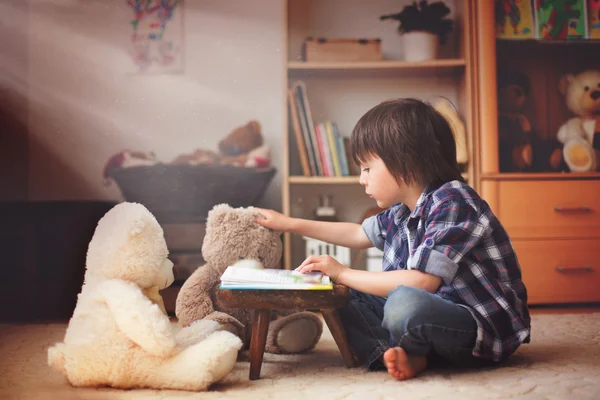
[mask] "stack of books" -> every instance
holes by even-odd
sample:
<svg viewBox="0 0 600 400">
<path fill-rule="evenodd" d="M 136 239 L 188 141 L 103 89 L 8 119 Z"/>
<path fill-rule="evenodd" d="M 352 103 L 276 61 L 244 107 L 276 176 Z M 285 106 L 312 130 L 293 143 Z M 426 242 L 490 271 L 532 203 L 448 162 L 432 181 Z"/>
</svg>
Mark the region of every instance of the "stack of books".
<svg viewBox="0 0 600 400">
<path fill-rule="evenodd" d="M 314 122 L 309 103 L 305 83 L 297 80 L 288 91 L 288 112 L 290 125 L 294 135 L 304 176 L 325 176 L 336 177 L 358 175 L 358 170 L 355 164 L 349 159 L 350 151 L 349 138 L 342 136 L 335 122 L 331 121 Z"/>
</svg>

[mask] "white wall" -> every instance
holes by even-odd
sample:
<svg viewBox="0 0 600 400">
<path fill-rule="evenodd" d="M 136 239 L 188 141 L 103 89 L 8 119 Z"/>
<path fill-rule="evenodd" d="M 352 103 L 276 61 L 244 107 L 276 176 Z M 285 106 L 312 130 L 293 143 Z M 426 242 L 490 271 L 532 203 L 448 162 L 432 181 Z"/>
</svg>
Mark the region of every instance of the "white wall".
<svg viewBox="0 0 600 400">
<path fill-rule="evenodd" d="M 28 71 L 15 71 L 29 80 L 28 96 L 30 103 L 29 132 L 29 196 L 31 200 L 68 199 L 119 199 L 119 191 L 113 186 L 104 188 L 101 175 L 106 158 L 125 148 L 154 151 L 161 160 L 170 161 L 179 154 L 200 147 L 216 150 L 217 141 L 236 127 L 254 118 L 261 122 L 266 142 L 273 147 L 273 164 L 282 169 L 281 153 L 285 80 L 284 51 L 283 1 L 277 0 L 226 0 L 186 0 L 184 10 L 185 65 L 183 74 L 143 76 L 130 74 L 132 64 L 126 49 L 131 31 L 128 24 L 130 11 L 123 0 L 29 0 L 28 37 Z M 279 173 L 270 185 L 262 206 L 280 208 L 281 177 Z"/>
</svg>

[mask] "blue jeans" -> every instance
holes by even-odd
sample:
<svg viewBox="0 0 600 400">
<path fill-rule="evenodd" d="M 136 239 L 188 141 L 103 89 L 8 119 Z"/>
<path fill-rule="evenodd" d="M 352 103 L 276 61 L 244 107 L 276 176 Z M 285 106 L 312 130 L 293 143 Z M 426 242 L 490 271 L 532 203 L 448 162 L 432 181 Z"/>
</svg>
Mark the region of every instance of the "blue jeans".
<svg viewBox="0 0 600 400">
<path fill-rule="evenodd" d="M 339 310 L 341 319 L 346 331 L 350 345 L 361 362 L 369 369 L 384 368 L 380 360 L 384 352 L 391 347 L 402 347 L 408 355 L 426 356 L 432 363 L 445 362 L 467 366 L 474 366 L 487 363 L 471 355 L 477 336 L 477 323 L 468 310 L 423 290 L 399 285 L 395 290 L 389 291 L 388 299 L 352 290 L 352 298 L 347 306 Z"/>
</svg>

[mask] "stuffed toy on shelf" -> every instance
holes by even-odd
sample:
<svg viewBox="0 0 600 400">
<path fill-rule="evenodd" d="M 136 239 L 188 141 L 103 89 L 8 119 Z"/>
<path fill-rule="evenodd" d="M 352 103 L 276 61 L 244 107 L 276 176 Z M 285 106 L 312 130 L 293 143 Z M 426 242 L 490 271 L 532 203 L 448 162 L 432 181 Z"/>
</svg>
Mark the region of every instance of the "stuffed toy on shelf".
<svg viewBox="0 0 600 400">
<path fill-rule="evenodd" d="M 559 129 L 557 135 L 558 140 L 563 144 L 563 153 L 565 161 L 571 172 L 588 172 L 598 170 L 600 146 L 600 70 L 587 70 L 576 75 L 572 74 L 567 74 L 562 77 L 559 84 L 560 91 L 564 96 L 567 107 L 575 116 L 566 121 Z"/>
<path fill-rule="evenodd" d="M 553 139 L 542 139 L 536 133 L 530 120 L 525 113 L 525 105 L 529 98 L 530 88 L 529 78 L 525 74 L 515 71 L 499 72 L 498 81 L 498 127 L 500 172 L 558 172 L 563 165 L 562 160 L 561 146 L 559 142 Z"/>
<path fill-rule="evenodd" d="M 523 171 L 531 168 L 533 161 L 532 141 L 533 137 L 532 127 L 529 119 L 524 112 L 525 103 L 529 95 L 530 84 L 528 78 L 523 74 L 515 72 L 499 73 L 498 80 L 498 127 L 500 172 L 509 172 Z"/>
<path fill-rule="evenodd" d="M 270 166 L 271 156 L 270 147 L 264 143 L 263 136 L 261 132 L 261 126 L 259 122 L 255 120 L 251 120 L 244 125 L 236 128 L 218 142 L 218 152 L 213 150 L 200 148 L 188 153 L 182 154 L 175 158 L 171 163 L 174 164 L 188 164 L 192 165 L 205 164 L 230 165 L 240 167 L 253 167 L 262 168 Z"/>
<path fill-rule="evenodd" d="M 260 214 L 253 207 L 241 208 L 233 208 L 226 204 L 218 204 L 209 211 L 206 224 L 206 232 L 202 247 L 202 254 L 207 264 L 200 267 L 186 280 L 178 294 L 176 302 L 176 315 L 183 327 L 200 320 L 212 320 L 218 322 L 239 336 L 244 341 L 244 349 L 248 348 L 250 340 L 252 316 L 250 309 L 228 309 L 221 307 L 215 295 L 220 283 L 220 277 L 228 266 L 248 263 L 266 268 L 275 268 L 279 265 L 282 253 L 281 232 L 276 232 L 261 226 L 255 220 Z M 313 349 L 319 340 L 322 333 L 322 322 L 315 313 L 304 311 L 299 312 L 278 310 L 273 312 L 268 334 L 265 352 L 277 354 L 292 354 L 304 352 Z"/>
<path fill-rule="evenodd" d="M 122 389 L 144 388 L 201 391 L 228 375 L 234 366 L 242 344 L 241 340 L 214 321 L 199 321 L 184 330 L 172 324 L 167 316 L 158 290 L 168 287 L 173 281 L 173 263 L 167 259 L 168 251 L 161 227 L 153 215 L 139 203 L 121 203 L 109 210 L 100 220 L 88 248 L 84 283 L 63 341 L 48 348 L 48 364 L 64 375 L 71 385 L 77 387 L 96 387 L 109 386 Z"/>
</svg>

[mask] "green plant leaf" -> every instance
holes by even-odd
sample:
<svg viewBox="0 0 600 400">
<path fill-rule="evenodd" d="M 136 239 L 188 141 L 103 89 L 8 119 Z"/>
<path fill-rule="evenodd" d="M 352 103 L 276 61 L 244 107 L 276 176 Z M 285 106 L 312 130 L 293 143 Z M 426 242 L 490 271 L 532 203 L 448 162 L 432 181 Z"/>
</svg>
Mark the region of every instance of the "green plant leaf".
<svg viewBox="0 0 600 400">
<path fill-rule="evenodd" d="M 380 20 L 393 20 L 399 22 L 398 30 L 401 34 L 413 31 L 424 31 L 436 34 L 439 38 L 441 44 L 445 44 L 448 36 L 454 26 L 454 21 L 446 17 L 450 14 L 451 11 L 443 1 L 437 1 L 430 4 L 427 0 L 422 0 L 405 6 L 401 12 L 390 14 L 380 16 Z"/>
</svg>

